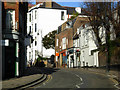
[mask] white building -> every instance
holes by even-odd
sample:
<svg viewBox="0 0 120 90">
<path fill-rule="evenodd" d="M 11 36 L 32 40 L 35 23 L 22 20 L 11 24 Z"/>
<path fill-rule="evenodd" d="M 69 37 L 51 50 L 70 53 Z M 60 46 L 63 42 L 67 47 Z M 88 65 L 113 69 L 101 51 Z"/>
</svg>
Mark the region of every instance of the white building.
<svg viewBox="0 0 120 90">
<path fill-rule="evenodd" d="M 93 66 L 99 67 L 97 66 L 99 66 L 98 57 L 97 45 L 96 42 L 97 42 L 93 29 L 92 31 L 92 27 L 87 25 L 86 23 L 85 25 L 83 25 L 77 29 L 77 34 L 79 38 L 74 40 L 74 45 L 75 47 L 79 47 L 80 53 L 80 61 L 79 59 L 75 61 L 77 62 L 75 63 L 79 63 L 77 65 L 82 67 L 86 66 L 90 66 L 88 67 Z"/>
<path fill-rule="evenodd" d="M 35 58 L 36 60 L 38 55 L 42 56 L 43 55 L 45 57 L 50 57 L 53 53 L 54 55 L 54 50 L 52 49 L 47 49 L 47 50 L 43 47 L 42 46 L 42 39 L 45 35 L 54 30 L 57 30 L 58 26 L 59 26 L 66 21 L 67 21 L 67 10 L 66 10 L 62 7 L 60 7 L 57 3 L 55 6 L 55 2 L 53 5 L 53 2 L 49 2 L 50 6 L 45 3 L 40 3 L 33 7 L 29 9 L 27 16 L 28 16 L 27 19 L 27 33 L 31 35 L 32 36 L 34 41 L 33 42 L 30 46 L 27 47 L 27 61 L 31 60 L 32 59 L 34 63 Z"/>
</svg>

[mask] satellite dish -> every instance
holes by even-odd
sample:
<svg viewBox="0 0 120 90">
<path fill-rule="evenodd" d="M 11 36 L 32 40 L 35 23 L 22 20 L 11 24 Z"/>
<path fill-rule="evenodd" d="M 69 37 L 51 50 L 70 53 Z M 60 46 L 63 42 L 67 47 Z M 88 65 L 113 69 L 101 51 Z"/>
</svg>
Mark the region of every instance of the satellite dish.
<svg viewBox="0 0 120 90">
<path fill-rule="evenodd" d="M 77 7 L 75 8 L 76 12 L 80 14 L 81 12 L 81 8 L 79 7 Z"/>
</svg>

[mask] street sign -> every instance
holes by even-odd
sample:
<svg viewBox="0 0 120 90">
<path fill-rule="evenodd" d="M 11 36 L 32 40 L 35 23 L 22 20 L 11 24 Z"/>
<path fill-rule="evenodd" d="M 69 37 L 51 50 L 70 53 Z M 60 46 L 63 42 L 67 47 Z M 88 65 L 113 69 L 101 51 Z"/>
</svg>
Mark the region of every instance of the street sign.
<svg viewBox="0 0 120 90">
<path fill-rule="evenodd" d="M 9 40 L 1 40 L 1 46 L 9 46 Z"/>
</svg>

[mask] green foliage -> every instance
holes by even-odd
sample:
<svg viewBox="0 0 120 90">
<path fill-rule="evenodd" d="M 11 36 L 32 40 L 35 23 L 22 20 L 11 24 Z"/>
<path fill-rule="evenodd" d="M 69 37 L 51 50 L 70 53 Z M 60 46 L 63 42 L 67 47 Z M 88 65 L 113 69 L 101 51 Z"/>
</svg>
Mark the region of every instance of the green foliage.
<svg viewBox="0 0 120 90">
<path fill-rule="evenodd" d="M 70 20 L 72 20 L 78 16 L 79 14 L 77 12 L 73 12 L 73 15 L 72 13 L 73 16 L 71 16 Z"/>
<path fill-rule="evenodd" d="M 38 61 L 43 60 L 47 60 L 48 58 L 40 56 L 37 58 Z"/>
<path fill-rule="evenodd" d="M 55 46 L 55 35 L 57 32 L 57 30 L 56 30 L 54 31 L 53 31 L 49 33 L 44 37 L 42 41 L 43 45 L 46 49 L 53 48 L 54 50 Z"/>
</svg>

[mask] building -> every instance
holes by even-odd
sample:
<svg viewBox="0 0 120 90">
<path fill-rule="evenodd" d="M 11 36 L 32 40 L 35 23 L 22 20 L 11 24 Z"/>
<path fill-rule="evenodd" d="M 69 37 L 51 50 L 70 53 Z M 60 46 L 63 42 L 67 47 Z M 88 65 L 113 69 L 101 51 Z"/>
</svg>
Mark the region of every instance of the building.
<svg viewBox="0 0 120 90">
<path fill-rule="evenodd" d="M 27 48 L 27 61 L 29 62 L 31 59 L 34 64 L 35 59 L 37 59 L 38 55 L 41 56 L 48 57 L 48 58 L 52 55 L 54 55 L 54 49 L 48 49 L 46 50 L 42 45 L 42 38 L 50 32 L 54 30 L 57 30 L 58 26 L 59 26 L 63 23 L 67 21 L 68 17 L 68 14 L 66 13 L 69 13 L 66 9 L 55 2 L 44 2 L 38 3 L 37 1 L 37 5 L 33 6 L 35 7 L 30 8 L 27 14 L 28 18 L 27 16 L 27 33 L 31 35 L 33 38 L 33 43 L 29 46 Z"/>
<path fill-rule="evenodd" d="M 94 66 L 98 67 L 99 66 L 98 55 L 98 51 L 99 53 L 98 48 L 98 46 L 96 37 L 93 30 L 92 31 L 92 27 L 89 26 L 89 23 L 85 23 L 87 24 L 83 24 L 79 29 L 78 27 L 79 32 L 79 36 L 80 46 L 79 45 L 80 49 L 80 61 L 81 67 L 88 66 L 89 67 Z"/>
<path fill-rule="evenodd" d="M 69 20 L 61 25 L 61 26 L 58 27 L 58 29 L 57 33 L 55 37 L 55 55 L 56 53 L 55 57 L 55 61 L 57 66 L 59 67 L 63 66 L 67 67 L 65 66 L 70 67 L 78 67 L 78 63 L 79 59 L 76 59 L 76 53 L 77 51 L 79 55 L 79 47 L 75 47 L 74 45 L 73 38 L 77 31 L 77 27 L 78 29 L 84 22 L 88 21 L 88 18 L 87 17 L 83 17 L 85 16 L 81 14 L 79 15 L 75 18 L 73 20 Z"/>
<path fill-rule="evenodd" d="M 18 78 L 18 76 L 22 76 L 22 74 L 24 74 L 26 60 L 26 56 L 25 49 L 26 48 L 24 42 L 26 36 L 27 30 L 26 26 L 27 17 L 28 3 L 26 2 L 19 2 L 15 1 L 17 2 L 2 2 L 2 73 L 3 79 L 9 78 L 17 76 Z"/>
</svg>

